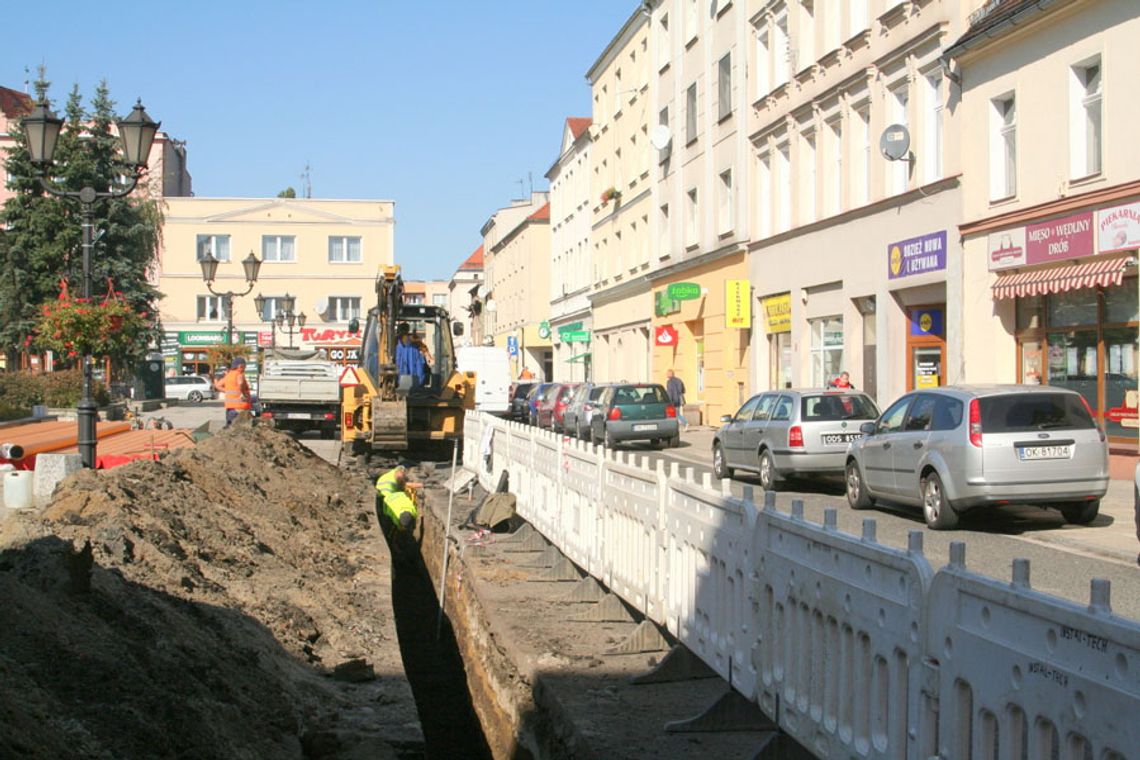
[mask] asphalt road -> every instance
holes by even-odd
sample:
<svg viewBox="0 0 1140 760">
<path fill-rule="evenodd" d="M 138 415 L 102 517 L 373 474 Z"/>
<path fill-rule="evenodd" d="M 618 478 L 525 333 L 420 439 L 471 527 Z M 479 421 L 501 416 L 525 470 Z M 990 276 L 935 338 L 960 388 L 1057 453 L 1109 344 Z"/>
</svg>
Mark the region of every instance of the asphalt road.
<svg viewBox="0 0 1140 760">
<path fill-rule="evenodd" d="M 935 571 L 948 562 L 950 542 L 965 541 L 967 568 L 1003 580 L 1011 578 L 1011 563 L 1016 558 L 1030 559 L 1032 587 L 1086 606 L 1089 600 L 1089 583 L 1094 578 L 1108 579 L 1112 585 L 1111 601 L 1114 613 L 1140 621 L 1140 568 L 1136 563 L 1137 546 L 1131 515 L 1131 483 L 1114 481 L 1097 520 L 1090 526 L 1068 526 L 1058 512 L 1030 507 L 1007 507 L 965 517 L 957 531 L 934 531 L 926 529 L 919 509 L 879 506 L 859 513 L 848 507 L 841 479 L 785 482 L 777 494 L 778 509 L 790 512 L 792 499 L 803 500 L 805 519 L 822 524 L 824 510 L 830 506 L 837 511 L 839 529 L 860 536 L 864 519 L 875 519 L 878 542 L 905 548 L 910 530 L 922 531 L 925 553 Z M 658 451 L 634 443 L 621 449 L 654 465 L 659 458 L 690 469 L 698 481 L 711 474 L 711 428 L 696 428 L 683 433 L 681 448 Z M 220 402 L 208 402 L 196 405 L 175 406 L 142 415 L 163 417 L 178 427 L 196 427 L 208 421 L 212 430 L 220 429 L 225 421 Z M 322 441 L 314 435 L 301 441 L 329 462 L 337 464 L 339 441 Z M 742 474 L 732 484 L 733 493 L 742 497 L 745 485 L 754 485 L 757 500 L 761 498 L 758 482 Z"/>
</svg>

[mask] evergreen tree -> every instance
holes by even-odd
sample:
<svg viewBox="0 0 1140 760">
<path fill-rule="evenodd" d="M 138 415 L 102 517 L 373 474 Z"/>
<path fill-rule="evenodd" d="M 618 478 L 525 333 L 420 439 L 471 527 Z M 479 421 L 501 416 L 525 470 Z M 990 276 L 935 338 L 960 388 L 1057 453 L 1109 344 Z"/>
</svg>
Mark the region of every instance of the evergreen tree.
<svg viewBox="0 0 1140 760">
<path fill-rule="evenodd" d="M 11 135 L 15 142 L 4 157 L 13 196 L 4 205 L 0 217 L 7 229 L 0 237 L 0 348 L 8 354 L 10 367 L 31 337 L 41 304 L 54 300 L 59 294 L 61 281 L 67 281 L 72 294 L 82 294 L 82 239 L 80 202 L 75 198 L 58 198 L 43 191 L 30 160 L 22 132 L 17 124 Z M 96 242 L 92 252 L 93 300 L 101 300 L 108 291 L 108 278 L 136 312 L 156 315 L 160 293 L 149 283 L 148 274 L 157 263 L 162 218 L 159 203 L 148 195 L 145 176 L 140 185 L 142 192 L 125 198 L 96 200 L 94 212 Z M 65 124 L 57 145 L 52 180 L 59 188 L 73 192 L 88 186 L 105 193 L 131 172 L 122 162 L 118 137 L 113 133 L 114 105 L 105 82 L 98 84 L 88 110 L 84 109 L 78 86 L 71 90 L 64 110 Z M 144 338 L 133 348 L 110 358 L 120 368 L 139 359 L 147 348 Z M 46 101 L 50 86 L 41 74 L 35 85 L 38 98 Z"/>
</svg>

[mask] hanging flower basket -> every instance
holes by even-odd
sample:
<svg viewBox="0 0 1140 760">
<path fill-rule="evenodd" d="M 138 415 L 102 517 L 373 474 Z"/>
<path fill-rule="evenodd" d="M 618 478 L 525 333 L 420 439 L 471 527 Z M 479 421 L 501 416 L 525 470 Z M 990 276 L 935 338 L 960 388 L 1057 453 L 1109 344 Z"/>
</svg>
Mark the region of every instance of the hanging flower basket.
<svg viewBox="0 0 1140 760">
<path fill-rule="evenodd" d="M 601 201 L 603 206 L 607 204 L 612 199 L 615 203 L 620 202 L 621 196 L 621 191 L 613 187 L 610 187 L 603 192 L 601 196 Z"/>
<path fill-rule="evenodd" d="M 150 328 L 146 313 L 136 313 L 108 280 L 108 292 L 101 302 L 71 296 L 65 281 L 61 283 L 60 295 L 56 300 L 43 305 L 37 324 L 34 342 L 37 347 L 55 352 L 69 359 L 84 355 L 101 356 L 129 353 Z"/>
</svg>

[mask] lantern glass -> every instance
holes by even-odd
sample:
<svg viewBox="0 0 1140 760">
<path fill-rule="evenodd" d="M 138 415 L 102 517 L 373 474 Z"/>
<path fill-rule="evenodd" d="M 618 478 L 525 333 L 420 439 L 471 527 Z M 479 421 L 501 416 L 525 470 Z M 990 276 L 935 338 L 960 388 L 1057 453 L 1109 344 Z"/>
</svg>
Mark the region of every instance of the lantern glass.
<svg viewBox="0 0 1140 760">
<path fill-rule="evenodd" d="M 307 320 L 307 317 L 303 311 L 298 317 L 298 325 L 302 328 L 304 327 Z"/>
<path fill-rule="evenodd" d="M 51 111 L 46 103 L 42 102 L 36 105 L 30 115 L 23 119 L 22 124 L 30 159 L 35 164 L 50 163 L 53 159 L 57 142 L 63 123 L 63 119 L 57 118 Z"/>
<path fill-rule="evenodd" d="M 208 254 L 199 261 L 201 267 L 203 280 L 209 284 L 215 280 L 219 262 L 212 254 Z"/>
<path fill-rule="evenodd" d="M 145 167 L 148 162 L 151 148 L 161 122 L 154 122 L 146 113 L 140 99 L 129 115 L 125 118 L 118 121 L 118 127 L 125 163 L 137 169 Z"/>
<path fill-rule="evenodd" d="M 254 299 L 254 304 L 260 320 L 265 320 L 264 314 L 266 301 L 266 299 L 260 292 Z"/>
<path fill-rule="evenodd" d="M 280 302 L 281 308 L 284 312 L 292 314 L 295 306 L 295 298 L 289 294 L 287 292 Z"/>
<path fill-rule="evenodd" d="M 257 281 L 260 268 L 262 262 L 251 251 L 242 263 L 245 275 L 246 281 L 251 284 Z"/>
</svg>

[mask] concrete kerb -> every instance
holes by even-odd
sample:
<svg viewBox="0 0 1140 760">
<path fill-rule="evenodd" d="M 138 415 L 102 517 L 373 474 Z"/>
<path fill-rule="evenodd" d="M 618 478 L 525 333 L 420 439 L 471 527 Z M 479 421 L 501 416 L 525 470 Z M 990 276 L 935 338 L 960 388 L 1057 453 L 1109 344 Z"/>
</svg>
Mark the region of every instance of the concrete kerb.
<svg viewBox="0 0 1140 760">
<path fill-rule="evenodd" d="M 82 469 L 82 460 L 79 454 L 42 453 L 37 456 L 33 482 L 33 497 L 36 507 L 44 507 L 51 499 L 57 485 L 69 475 Z"/>
</svg>

